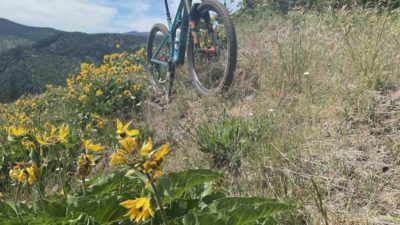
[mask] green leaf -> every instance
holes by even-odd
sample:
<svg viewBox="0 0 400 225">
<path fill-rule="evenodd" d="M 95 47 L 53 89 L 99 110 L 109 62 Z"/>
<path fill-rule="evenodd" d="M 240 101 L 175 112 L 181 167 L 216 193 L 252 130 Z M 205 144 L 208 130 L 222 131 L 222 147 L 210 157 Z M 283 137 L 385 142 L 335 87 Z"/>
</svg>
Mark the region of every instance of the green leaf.
<svg viewBox="0 0 400 225">
<path fill-rule="evenodd" d="M 1 219 L 6 218 L 14 217 L 16 216 L 18 212 L 15 207 L 15 204 L 13 202 L 6 200 L 2 200 L 4 201 L 0 201 L 0 222 L 1 220 Z"/>
<path fill-rule="evenodd" d="M 94 218 L 97 222 L 102 223 L 108 223 L 122 219 L 122 216 L 126 213 L 126 209 L 120 206 L 119 207 L 119 203 L 128 198 L 115 194 L 111 194 L 102 198 L 99 198 L 95 196 L 77 197 L 73 196 L 69 196 L 67 202 L 68 202 L 67 211 L 67 218 L 75 218 L 80 217 L 81 213 L 85 213 L 90 216 Z"/>
<path fill-rule="evenodd" d="M 175 199 L 171 204 L 165 211 L 166 211 L 167 217 L 171 218 L 175 218 L 180 217 L 185 215 L 191 210 L 198 207 L 200 201 L 196 199 Z"/>
<path fill-rule="evenodd" d="M 89 195 L 90 194 L 101 196 L 110 192 L 117 189 L 120 185 L 120 183 L 123 177 L 123 173 L 112 173 L 111 175 L 98 177 L 87 187 L 87 191 Z"/>
<path fill-rule="evenodd" d="M 274 199 L 258 198 L 254 197 L 250 198 L 242 197 L 228 197 L 216 200 L 211 204 L 201 210 L 193 210 L 182 218 L 175 219 L 173 224 L 190 225 L 236 225 L 255 224 L 257 220 L 288 210 L 293 210 L 298 206 L 293 203 L 289 203 Z"/>
<path fill-rule="evenodd" d="M 121 170 L 106 176 L 101 176 L 91 181 L 87 187 L 87 194 L 92 195 L 96 195 L 101 197 L 106 195 L 114 191 L 119 190 L 119 192 L 132 192 L 132 190 L 137 190 L 138 192 L 143 188 L 144 184 L 141 180 L 136 173 L 127 175 L 125 170 Z"/>
<path fill-rule="evenodd" d="M 66 213 L 66 205 L 62 203 L 60 202 L 62 201 L 57 201 L 45 199 L 43 201 L 43 207 L 45 208 L 47 215 L 53 217 L 57 217 L 64 218 Z M 41 202 L 39 201 L 36 203 L 41 210 L 42 207 Z"/>
<path fill-rule="evenodd" d="M 180 198 L 188 191 L 192 188 L 199 185 L 216 180 L 216 179 L 223 178 L 223 174 L 212 170 L 202 169 L 197 169 L 195 170 L 188 170 L 179 172 L 169 173 L 159 178 L 158 177 L 158 182 L 161 188 L 172 198 Z"/>
</svg>

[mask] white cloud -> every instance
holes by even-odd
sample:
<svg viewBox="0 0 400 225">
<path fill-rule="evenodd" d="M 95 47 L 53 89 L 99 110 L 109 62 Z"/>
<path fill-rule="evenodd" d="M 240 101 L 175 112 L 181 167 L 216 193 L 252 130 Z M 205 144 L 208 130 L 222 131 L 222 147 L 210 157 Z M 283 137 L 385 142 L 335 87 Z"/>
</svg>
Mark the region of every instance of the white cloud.
<svg viewBox="0 0 400 225">
<path fill-rule="evenodd" d="M 86 1 L 72 0 L 1 0 L 0 9 L 0 16 L 17 22 L 33 26 L 50 27 L 68 31 L 82 31 L 95 32 L 111 19 L 118 13 L 116 9 L 91 3 Z"/>
<path fill-rule="evenodd" d="M 92 33 L 101 32 L 125 32 L 133 30 L 138 30 L 142 31 L 149 30 L 152 23 L 160 19 L 156 16 L 146 16 L 146 12 L 150 10 L 150 5 L 149 0 L 120 0 L 116 1 L 104 0 L 1 0 L 0 9 L 0 17 L 8 19 L 25 25 L 45 27 L 50 27 L 66 31 L 80 31 Z M 122 9 L 130 12 L 122 14 L 118 11 Z"/>
<path fill-rule="evenodd" d="M 0 17 L 8 19 L 25 25 L 45 27 L 50 27 L 67 31 L 80 31 L 92 33 L 103 32 L 126 32 L 134 30 L 141 31 L 149 31 L 151 27 L 154 23 L 161 22 L 166 23 L 165 13 L 163 12 L 159 15 L 152 12 L 154 5 L 164 8 L 164 4 L 162 0 L 0 0 Z M 172 17 L 173 16 L 179 4 L 180 0 L 169 0 Z"/>
</svg>

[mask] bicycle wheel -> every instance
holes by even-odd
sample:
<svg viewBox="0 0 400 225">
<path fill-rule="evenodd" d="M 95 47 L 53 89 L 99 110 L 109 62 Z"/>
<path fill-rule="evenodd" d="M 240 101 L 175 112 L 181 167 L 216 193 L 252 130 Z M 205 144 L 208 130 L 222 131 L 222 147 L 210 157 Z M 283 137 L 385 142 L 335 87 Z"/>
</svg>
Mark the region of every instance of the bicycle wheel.
<svg viewBox="0 0 400 225">
<path fill-rule="evenodd" d="M 147 56 L 148 70 L 149 80 L 151 84 L 151 90 L 153 90 L 151 97 L 152 101 L 162 104 L 168 103 L 169 97 L 173 83 L 174 75 L 174 69 L 171 65 L 167 67 L 156 63 L 150 62 L 153 55 L 161 45 L 164 38 L 166 36 L 168 31 L 166 26 L 162 24 L 155 24 L 152 28 L 149 35 L 147 46 Z M 169 42 L 163 46 L 160 52 L 154 59 L 163 62 L 170 62 L 169 49 Z"/>
<path fill-rule="evenodd" d="M 212 95 L 228 89 L 232 82 L 236 65 L 237 57 L 237 44 L 236 35 L 233 23 L 226 8 L 220 2 L 213 0 L 207 0 L 197 6 L 193 5 L 197 9 L 191 10 L 197 14 L 192 17 L 192 21 L 194 20 L 196 28 L 190 31 L 190 35 L 187 53 L 188 57 L 189 77 L 199 95 Z M 192 33 L 197 32 L 197 41 Z"/>
</svg>

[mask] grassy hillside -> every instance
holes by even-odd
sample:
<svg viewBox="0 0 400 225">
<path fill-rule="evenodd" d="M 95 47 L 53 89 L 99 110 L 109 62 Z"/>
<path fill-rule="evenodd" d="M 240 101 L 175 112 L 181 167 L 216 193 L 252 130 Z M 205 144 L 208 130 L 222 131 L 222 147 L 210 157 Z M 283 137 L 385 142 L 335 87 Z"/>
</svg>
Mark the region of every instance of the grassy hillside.
<svg viewBox="0 0 400 225">
<path fill-rule="evenodd" d="M 399 62 L 400 34 L 399 12 L 388 13 L 371 10 L 346 10 L 329 13 L 293 11 L 284 16 L 266 12 L 236 15 L 235 23 L 238 36 L 239 60 L 233 87 L 222 96 L 198 97 L 188 83 L 186 68 L 178 68 L 172 102 L 163 108 L 146 103 L 148 85 L 143 65 L 143 51 L 133 56 L 122 54 L 107 57 L 102 68 L 83 64 L 78 75 L 68 81 L 68 88 L 51 88 L 43 94 L 25 97 L 12 104 L 2 105 L 3 127 L 0 131 L 2 159 L 0 191 L 15 197 L 15 201 L 21 201 L 21 216 L 30 222 L 39 211 L 39 218 L 50 218 L 56 220 L 58 216 L 46 217 L 38 204 L 22 202 L 25 198 L 10 194 L 11 179 L 7 174 L 17 160 L 28 160 L 35 153 L 26 154 L 24 150 L 30 146 L 37 154 L 43 149 L 56 153 L 61 151 L 67 164 L 62 170 L 56 169 L 57 154 L 40 155 L 53 169 L 44 187 L 24 186 L 16 190 L 29 196 L 40 188 L 46 190 L 45 204 L 57 205 L 62 211 L 50 211 L 51 215 L 73 211 L 65 216 L 74 221 L 105 221 L 109 218 L 121 218 L 121 207 L 113 199 L 123 200 L 147 194 L 152 197 L 152 206 L 156 205 L 147 180 L 147 187 L 141 182 L 144 178 L 140 167 L 145 160 L 125 167 L 140 165 L 138 170 L 123 170 L 122 175 L 110 172 L 109 160 L 114 159 L 118 162 L 142 156 L 133 156 L 129 159 L 112 157 L 122 148 L 137 148 L 138 143 L 126 143 L 118 139 L 121 126 L 115 131 L 117 118 L 127 122 L 132 119 L 135 127 L 141 127 L 140 143 L 149 143 L 147 137 L 151 135 L 156 146 L 168 142 L 170 152 L 162 162 L 163 170 L 155 175 L 165 196 L 167 214 L 179 225 L 183 218 L 193 222 L 201 216 L 205 224 L 243 224 L 240 219 L 257 218 L 248 224 L 331 224 L 335 225 L 350 224 L 400 224 L 400 213 L 398 209 L 400 158 L 398 130 L 400 122 L 399 105 L 400 66 Z M 246 198 L 248 205 L 232 201 L 221 202 L 220 193 L 236 196 L 253 196 L 271 198 L 265 206 L 266 199 Z M 88 139 L 103 146 L 106 153 L 90 153 Z M 10 132 L 10 126 L 27 127 L 27 134 L 21 138 Z M 68 144 L 62 144 L 59 137 L 65 124 L 69 124 Z M 37 134 L 48 137 L 59 145 L 44 145 L 37 141 Z M 81 154 L 95 157 L 96 167 L 89 157 L 86 164 L 76 159 Z M 0 211 L 5 221 L 9 218 L 17 220 L 11 210 L 4 212 Z M 258 210 L 267 209 L 287 212 L 280 214 L 263 214 Z M 80 199 L 91 210 L 73 207 Z M 63 180 L 72 185 L 65 188 L 70 195 L 64 196 Z M 84 182 L 79 175 L 88 178 L 87 189 Z M 109 202 L 114 210 L 105 207 L 104 201 Z M 216 170 L 223 172 L 224 176 L 213 174 Z M 156 216 L 155 223 L 161 223 L 161 218 Z M 23 144 L 27 138 L 33 145 Z M 211 169 L 201 172 L 193 168 Z M 104 219 L 105 209 L 110 216 Z M 134 61 L 140 54 L 142 61 Z M 28 177 L 21 181 L 29 182 Z"/>
<path fill-rule="evenodd" d="M 326 13 L 304 12 L 300 11 L 291 11 L 285 16 L 264 12 L 252 16 L 242 15 L 237 17 L 236 22 L 239 44 L 239 62 L 233 87 L 228 94 L 220 97 L 199 98 L 186 86 L 185 71 L 181 74 L 175 102 L 159 115 L 159 120 L 147 120 L 162 138 L 176 141 L 177 149 L 169 163 L 169 170 L 184 167 L 220 167 L 214 159 L 229 159 L 225 171 L 231 175 L 224 181 L 236 195 L 263 196 L 272 196 L 284 199 L 297 199 L 305 206 L 298 215 L 284 219 L 280 224 L 400 224 L 400 213 L 396 207 L 400 189 L 398 177 L 399 173 L 399 144 L 398 131 L 400 118 L 399 103 L 400 66 L 398 62 L 400 33 L 399 12 L 378 14 L 374 11 L 363 10 Z"/>
<path fill-rule="evenodd" d="M 144 46 L 147 37 L 143 35 L 101 34 L 88 34 L 72 32 L 64 32 L 49 28 L 30 27 L 22 25 L 0 18 L 0 88 L 2 91 L 0 94 L 0 102 L 8 102 L 16 99 L 26 93 L 38 93 L 43 91 L 46 84 L 65 85 L 65 80 L 67 76 L 73 73 L 77 70 L 80 63 L 84 61 L 90 63 L 100 64 L 105 54 L 116 52 L 128 51 L 133 52 Z"/>
<path fill-rule="evenodd" d="M 0 101 L 7 102 L 15 99 L 25 93 L 37 93 L 41 92 L 46 84 L 65 85 L 65 80 L 68 75 L 75 72 L 81 61 L 98 64 L 102 62 L 102 57 L 106 54 L 113 52 L 126 51 L 134 51 L 144 46 L 147 37 L 113 34 L 95 34 L 71 33 L 60 33 L 29 45 L 24 45 L 16 47 L 0 53 L 0 89 L 5 90 L 0 93 Z M 118 43 L 121 47 L 117 48 Z"/>
</svg>

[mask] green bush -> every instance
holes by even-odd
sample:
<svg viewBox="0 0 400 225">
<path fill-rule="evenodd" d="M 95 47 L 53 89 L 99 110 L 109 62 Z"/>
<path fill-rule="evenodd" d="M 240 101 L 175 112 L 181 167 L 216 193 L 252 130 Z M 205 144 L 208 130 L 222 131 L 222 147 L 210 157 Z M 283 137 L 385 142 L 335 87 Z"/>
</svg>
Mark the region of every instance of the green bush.
<svg viewBox="0 0 400 225">
<path fill-rule="evenodd" d="M 239 117 L 235 118 L 226 118 L 216 123 L 205 123 L 199 126 L 197 130 L 197 141 L 202 152 L 209 153 L 213 155 L 214 166 L 218 168 L 227 166 L 233 168 L 239 168 L 241 163 L 241 157 L 252 150 L 253 145 L 261 140 L 267 131 L 270 130 L 269 126 L 270 122 L 266 119 L 256 118 L 244 118 Z"/>
</svg>

